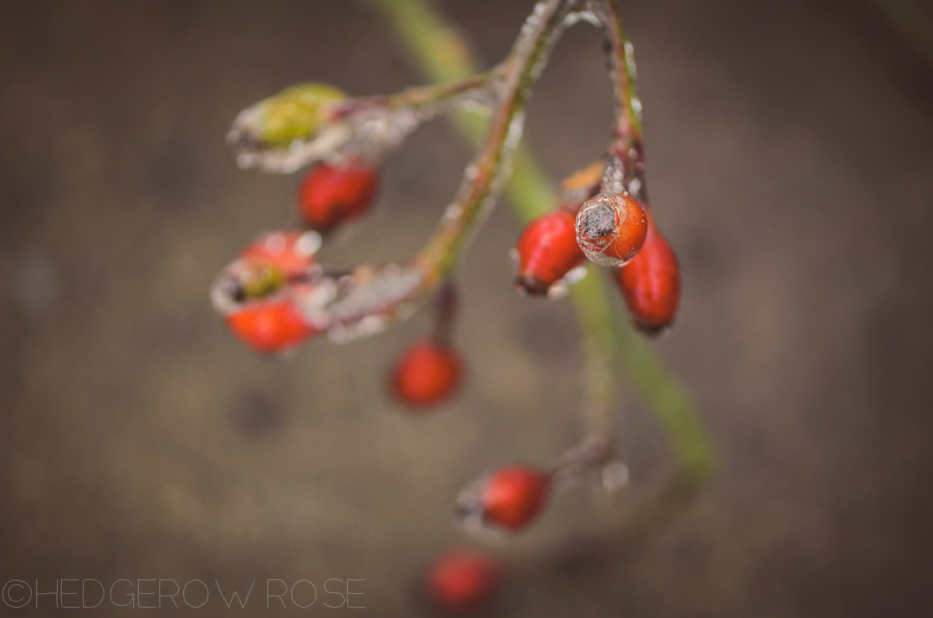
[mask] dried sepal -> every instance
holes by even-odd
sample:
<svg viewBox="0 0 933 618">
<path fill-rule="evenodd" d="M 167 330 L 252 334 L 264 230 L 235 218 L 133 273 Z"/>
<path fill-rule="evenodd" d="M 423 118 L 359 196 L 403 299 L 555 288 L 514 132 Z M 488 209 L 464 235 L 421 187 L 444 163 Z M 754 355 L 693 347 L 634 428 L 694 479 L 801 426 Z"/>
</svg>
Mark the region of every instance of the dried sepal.
<svg viewBox="0 0 933 618">
<path fill-rule="evenodd" d="M 595 196 L 599 189 L 605 164 L 604 160 L 600 159 L 583 168 L 578 170 L 563 180 L 558 188 L 558 198 L 562 208 L 576 214 L 583 202 Z"/>
</svg>

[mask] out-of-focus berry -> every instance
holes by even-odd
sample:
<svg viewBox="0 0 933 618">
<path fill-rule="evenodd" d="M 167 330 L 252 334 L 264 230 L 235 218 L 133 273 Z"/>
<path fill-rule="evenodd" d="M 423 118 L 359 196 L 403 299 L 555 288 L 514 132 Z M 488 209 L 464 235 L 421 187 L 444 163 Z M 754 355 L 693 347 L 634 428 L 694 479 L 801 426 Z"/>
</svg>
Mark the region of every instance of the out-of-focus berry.
<svg viewBox="0 0 933 618">
<path fill-rule="evenodd" d="M 444 554 L 435 561 L 429 570 L 426 585 L 429 597 L 440 608 L 450 612 L 468 612 L 479 608 L 488 602 L 500 584 L 502 568 L 497 560 L 484 554 L 468 550 L 454 550 Z"/>
<path fill-rule="evenodd" d="M 485 520 L 488 524 L 513 531 L 525 527 L 537 517 L 546 503 L 550 490 L 550 480 L 548 475 L 539 470 L 523 466 L 511 466 L 499 470 L 490 477 L 482 490 L 480 498 Z"/>
<path fill-rule="evenodd" d="M 320 235 L 315 232 L 276 231 L 265 234 L 244 250 L 238 259 L 221 272 L 212 288 L 212 297 L 225 314 L 228 326 L 238 337 L 255 350 L 266 353 L 274 353 L 294 347 L 317 330 L 307 324 L 294 302 L 290 286 L 307 286 L 309 270 L 316 263 L 316 253 L 320 245 Z"/>
<path fill-rule="evenodd" d="M 303 220 L 308 227 L 320 231 L 326 231 L 364 214 L 373 201 L 378 181 L 378 175 L 372 168 L 361 165 L 353 165 L 345 167 L 336 167 L 326 164 L 321 164 L 310 170 L 300 187 L 298 195 L 299 208 Z"/>
<path fill-rule="evenodd" d="M 453 348 L 430 339 L 416 341 L 407 349 L 396 365 L 391 374 L 391 389 L 396 398 L 403 403 L 414 408 L 425 408 L 437 405 L 446 401 L 454 394 L 460 383 L 462 375 L 462 363 L 458 354 Z"/>
<path fill-rule="evenodd" d="M 239 301 L 268 297 L 281 289 L 291 280 L 300 279 L 307 275 L 308 269 L 316 262 L 316 252 L 320 245 L 320 236 L 315 232 L 272 232 L 264 235 L 242 252 L 236 271 Z"/>
<path fill-rule="evenodd" d="M 295 347 L 315 331 L 305 321 L 292 302 L 288 299 L 254 300 L 239 310 L 228 315 L 226 319 L 229 327 L 241 340 L 257 351 L 265 353 L 279 352 Z"/>
</svg>

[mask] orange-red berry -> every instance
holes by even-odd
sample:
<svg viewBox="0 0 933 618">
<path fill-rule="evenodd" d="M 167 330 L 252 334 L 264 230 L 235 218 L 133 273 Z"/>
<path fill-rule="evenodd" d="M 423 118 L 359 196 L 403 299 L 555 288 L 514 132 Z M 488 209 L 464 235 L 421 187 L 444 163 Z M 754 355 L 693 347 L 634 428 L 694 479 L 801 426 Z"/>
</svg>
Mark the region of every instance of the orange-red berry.
<svg viewBox="0 0 933 618">
<path fill-rule="evenodd" d="M 289 286 L 302 281 L 316 261 L 316 253 L 320 245 L 320 236 L 313 232 L 276 231 L 264 235 L 242 252 L 238 261 L 223 272 L 220 285 L 226 296 L 237 305 L 228 312 L 226 319 L 229 328 L 242 340 L 257 351 L 269 353 L 281 351 L 293 347 L 317 331 L 306 322 L 287 292 Z"/>
<path fill-rule="evenodd" d="M 680 271 L 676 255 L 665 238 L 656 227 L 650 213 L 648 219 L 648 234 L 643 246 L 638 254 L 632 260 L 617 270 L 616 280 L 637 326 L 648 333 L 655 333 L 672 323 L 678 307 L 680 295 Z"/>
<path fill-rule="evenodd" d="M 571 270 L 585 260 L 585 256 L 577 243 L 574 216 L 566 210 L 558 210 L 537 218 L 526 227 L 518 241 L 518 273 L 516 283 L 519 290 L 531 295 L 545 295 L 551 286 L 561 279 Z"/>
<path fill-rule="evenodd" d="M 643 208 L 635 199 L 626 194 L 603 194 L 586 201 L 578 212 L 575 224 L 578 243 L 588 258 L 604 266 L 620 266 L 635 257 L 645 241 L 647 234 L 647 217 Z"/>
<path fill-rule="evenodd" d="M 241 253 L 240 258 L 248 262 L 272 266 L 281 271 L 286 277 L 303 274 L 316 260 L 316 253 L 320 245 L 320 236 L 312 232 L 290 231 L 278 231 L 265 234 Z"/>
<path fill-rule="evenodd" d="M 287 299 L 276 299 L 274 300 L 258 300 L 227 316 L 227 324 L 236 335 L 248 345 L 259 352 L 270 353 L 282 351 L 296 346 L 313 333 L 314 329 L 308 325 L 291 301 Z"/>
<path fill-rule="evenodd" d="M 536 469 L 522 466 L 513 466 L 500 469 L 490 477 L 482 491 L 480 499 L 486 523 L 510 530 L 522 529 L 536 518 L 546 503 L 550 490 L 550 480 L 548 475 Z"/>
<path fill-rule="evenodd" d="M 493 595 L 500 584 L 502 568 L 497 560 L 484 554 L 468 550 L 456 550 L 445 553 L 435 561 L 428 572 L 427 583 L 428 596 L 441 608 L 451 612 L 466 612 L 477 609 L 486 603 Z"/>
<path fill-rule="evenodd" d="M 328 231 L 339 225 L 363 215 L 369 207 L 375 194 L 378 181 L 377 173 L 372 168 L 361 165 L 353 165 L 346 167 L 336 167 L 326 164 L 320 164 L 309 172 L 300 186 L 298 197 L 301 216 L 308 227 L 321 231 Z"/>
<path fill-rule="evenodd" d="M 396 365 L 391 375 L 391 389 L 396 398 L 408 406 L 419 408 L 425 408 L 445 402 L 454 394 L 460 383 L 462 375 L 462 363 L 458 354 L 453 348 L 430 339 L 426 339 L 416 342 L 408 348 Z"/>
</svg>

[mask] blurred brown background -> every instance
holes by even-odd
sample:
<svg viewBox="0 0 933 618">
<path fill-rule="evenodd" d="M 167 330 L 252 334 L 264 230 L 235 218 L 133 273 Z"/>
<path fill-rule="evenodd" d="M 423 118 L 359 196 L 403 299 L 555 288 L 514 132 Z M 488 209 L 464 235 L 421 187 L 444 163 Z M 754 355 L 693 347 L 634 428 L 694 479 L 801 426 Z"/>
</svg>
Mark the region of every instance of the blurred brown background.
<svg viewBox="0 0 933 618">
<path fill-rule="evenodd" d="M 53 590 L 55 578 L 217 580 L 227 589 L 277 579 L 361 578 L 365 612 L 377 616 L 429 615 L 415 591 L 420 570 L 439 550 L 468 542 L 448 521 L 449 506 L 459 487 L 478 474 L 511 461 L 547 462 L 580 436 L 577 335 L 569 306 L 520 298 L 513 292 L 507 251 L 520 231 L 505 207 L 497 210 L 472 250 L 460 280 L 467 300 L 456 337 L 470 362 L 469 383 L 457 401 L 431 417 L 414 418 L 385 397 L 385 371 L 406 343 L 429 328 L 424 314 L 379 336 L 342 347 L 314 340 L 290 360 L 257 358 L 229 334 L 207 300 L 210 280 L 260 230 L 296 225 L 293 197 L 298 179 L 236 170 L 224 133 L 238 110 L 295 81 L 324 80 L 355 94 L 390 92 L 423 80 L 399 44 L 366 4 L 339 0 L 243 2 L 179 1 L 8 1 L 0 6 L 0 486 L 0 583 L 19 578 Z M 658 219 L 681 256 L 685 285 L 680 322 L 656 347 L 696 396 L 721 450 L 721 473 L 716 483 L 665 536 L 588 569 L 585 547 L 573 562 L 552 558 L 600 527 L 600 516 L 582 488 L 556 502 L 537 526 L 500 550 L 521 565 L 492 613 L 503 616 L 920 616 L 933 612 L 931 402 L 933 279 L 933 77 L 868 5 L 853 1 L 784 2 L 633 0 L 622 3 L 639 61 L 652 197 Z M 386 166 L 379 207 L 346 243 L 325 248 L 325 260 L 338 264 L 405 257 L 431 232 L 471 153 L 443 120 L 420 130 Z M 565 35 L 535 93 L 525 134 L 546 170 L 558 178 L 596 157 L 611 126 L 609 96 L 598 34 L 582 25 Z M 444 0 L 440 5 L 462 26 L 475 52 L 488 66 L 506 53 L 532 1 Z M 617 427 L 633 476 L 632 501 L 658 484 L 668 464 L 663 435 L 631 396 Z M 59 615 L 45 596 L 38 609 L 3 610 L 10 615 Z M 229 613 L 216 596 L 193 616 Z M 307 612 L 328 616 L 359 610 L 327 610 L 324 596 Z M 108 602 L 88 614 L 128 615 Z M 253 596 L 253 614 L 273 612 Z"/>
</svg>

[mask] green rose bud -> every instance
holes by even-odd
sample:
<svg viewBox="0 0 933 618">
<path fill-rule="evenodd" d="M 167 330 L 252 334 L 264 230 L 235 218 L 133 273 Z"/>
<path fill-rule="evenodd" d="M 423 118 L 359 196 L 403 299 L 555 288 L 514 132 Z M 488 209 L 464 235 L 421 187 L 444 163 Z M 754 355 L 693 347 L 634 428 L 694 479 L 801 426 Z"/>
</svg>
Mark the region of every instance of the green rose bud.
<svg viewBox="0 0 933 618">
<path fill-rule="evenodd" d="M 272 147 L 286 147 L 295 139 L 308 139 L 314 135 L 326 118 L 327 110 L 337 103 L 346 99 L 347 95 L 333 86 L 317 83 L 309 83 L 292 86 L 269 98 L 262 101 L 257 105 L 259 114 L 258 137 L 264 145 Z"/>
</svg>

